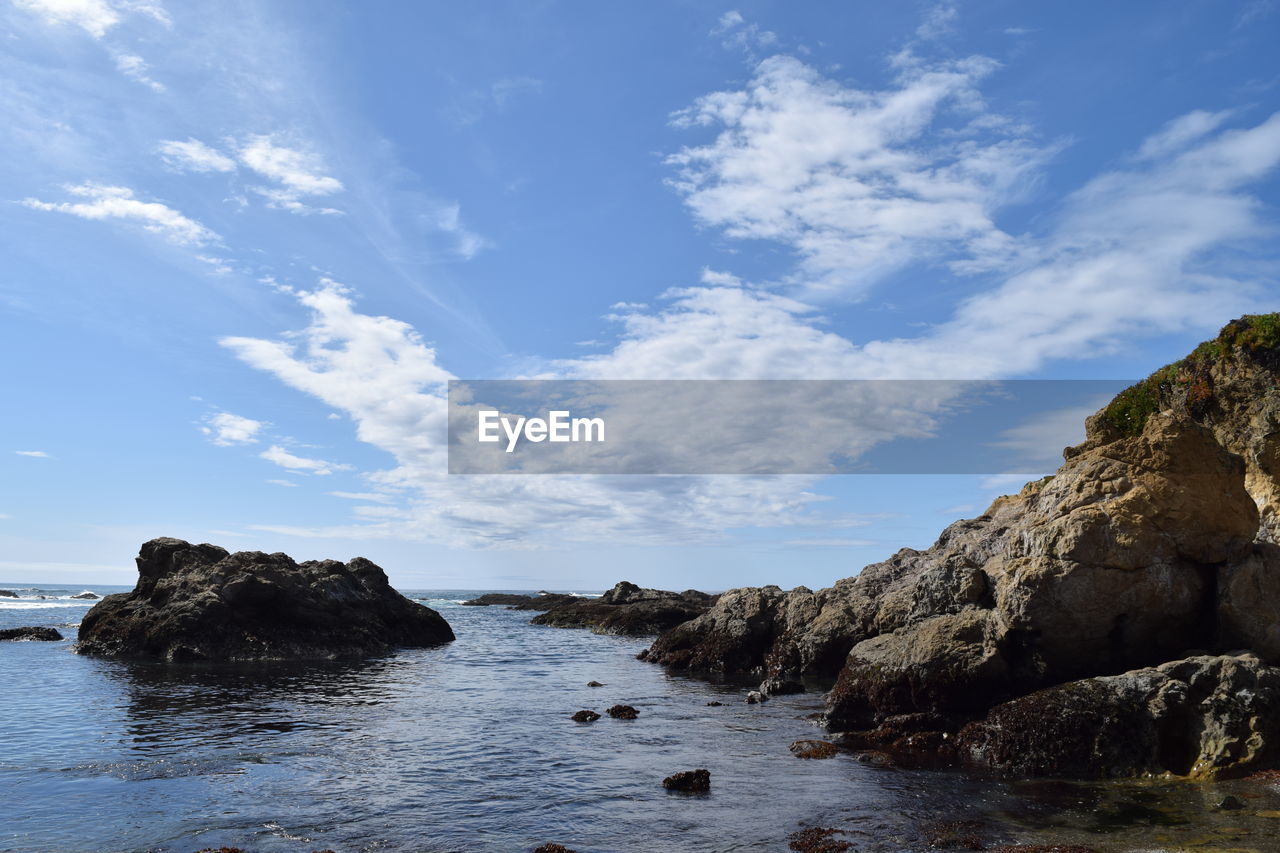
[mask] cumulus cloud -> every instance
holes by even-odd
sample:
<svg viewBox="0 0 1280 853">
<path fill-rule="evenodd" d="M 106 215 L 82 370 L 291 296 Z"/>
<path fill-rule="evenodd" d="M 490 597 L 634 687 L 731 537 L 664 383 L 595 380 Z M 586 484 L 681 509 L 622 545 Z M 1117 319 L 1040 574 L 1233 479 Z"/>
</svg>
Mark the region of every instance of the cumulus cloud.
<svg viewBox="0 0 1280 853">
<path fill-rule="evenodd" d="M 894 85 L 880 90 L 856 90 L 828 78 L 794 57 L 775 56 L 761 62 L 744 88 L 707 94 L 672 118 L 676 127 L 720 129 L 713 142 L 684 148 L 667 159 L 678 170 L 671 182 L 700 224 L 720 228 L 728 238 L 775 241 L 795 251 L 800 266 L 789 280 L 811 296 L 860 297 L 886 275 L 910 264 L 944 257 L 988 263 L 1009 253 L 1013 239 L 995 224 L 996 210 L 1021 196 L 1027 182 L 1054 149 L 1035 144 L 1023 127 L 986 109 L 977 86 L 998 64 L 981 56 L 930 64 L 903 54 L 897 61 Z"/>
<path fill-rule="evenodd" d="M 22 203 L 28 207 L 39 210 L 60 212 L 91 220 L 117 219 L 137 224 L 146 230 L 163 236 L 174 243 L 188 245 L 201 245 L 220 241 L 219 235 L 162 202 L 139 200 L 130 188 L 91 183 L 63 187 L 68 193 L 86 200 L 73 202 L 47 202 L 32 198 L 25 199 Z"/>
<path fill-rule="evenodd" d="M 256 443 L 258 434 L 265 425 L 263 422 L 225 412 L 219 412 L 209 416 L 201 430 L 213 444 L 220 446 L 229 446 Z"/>
<path fill-rule="evenodd" d="M 237 166 L 232 159 L 219 151 L 194 138 L 189 138 L 185 141 L 167 140 L 160 143 L 158 150 L 165 163 L 172 168 L 182 171 L 205 172 L 234 172 Z"/>
<path fill-rule="evenodd" d="M 328 475 L 337 470 L 349 470 L 352 466 L 334 463 L 323 460 L 298 456 L 291 453 L 279 445 L 273 445 L 266 450 L 260 453 L 259 457 L 279 466 L 293 471 L 309 473 L 319 475 Z"/>
<path fill-rule="evenodd" d="M 256 173 L 275 182 L 274 186 L 258 187 L 254 190 L 268 200 L 268 204 L 295 213 L 340 213 L 337 209 L 325 207 L 318 208 L 305 203 L 304 199 L 329 196 L 344 191 L 344 185 L 336 178 L 323 174 L 325 170 L 322 162 L 318 156 L 301 148 L 284 145 L 273 135 L 260 135 L 249 138 L 238 151 L 242 163 Z"/>
</svg>

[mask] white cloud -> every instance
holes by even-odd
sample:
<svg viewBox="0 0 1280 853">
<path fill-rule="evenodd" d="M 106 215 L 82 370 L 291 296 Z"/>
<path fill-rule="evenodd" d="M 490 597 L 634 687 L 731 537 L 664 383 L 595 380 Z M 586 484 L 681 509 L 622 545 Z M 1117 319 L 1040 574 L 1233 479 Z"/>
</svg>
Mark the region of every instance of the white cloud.
<svg viewBox="0 0 1280 853">
<path fill-rule="evenodd" d="M 292 471 L 311 473 L 318 475 L 328 475 L 337 470 L 348 470 L 352 466 L 333 463 L 322 460 L 298 456 L 289 452 L 279 445 L 274 445 L 259 454 L 260 458 Z"/>
<path fill-rule="evenodd" d="M 326 493 L 332 496 L 358 501 L 364 501 L 380 503 L 388 503 L 394 499 L 386 494 L 367 492 L 357 492 L 333 491 Z"/>
<path fill-rule="evenodd" d="M 88 200 L 77 202 L 45 202 L 29 197 L 21 203 L 34 209 L 60 212 L 91 220 L 118 219 L 138 224 L 146 230 L 161 235 L 178 244 L 200 245 L 216 242 L 220 239 L 216 233 L 161 202 L 147 202 L 137 199 L 131 189 L 124 187 L 87 183 L 79 185 L 69 185 L 64 188 L 70 194 Z"/>
<path fill-rule="evenodd" d="M 95 38 L 101 38 L 120 21 L 120 17 L 110 4 L 102 0 L 14 0 L 15 6 L 38 14 L 49 24 L 68 24 L 80 27 Z"/>
<path fill-rule="evenodd" d="M 455 239 L 457 252 L 466 260 L 470 260 L 482 250 L 490 246 L 489 241 L 464 226 L 461 221 L 460 205 L 455 203 L 440 206 L 436 212 L 436 225 L 439 230 L 450 235 Z"/>
<path fill-rule="evenodd" d="M 114 59 L 117 69 L 126 76 L 149 87 L 156 92 L 166 92 L 165 86 L 151 78 L 148 73 L 148 64 L 138 55 L 126 53 L 114 53 Z"/>
<path fill-rule="evenodd" d="M 194 138 L 189 138 L 185 141 L 173 140 L 163 141 L 158 147 L 159 152 L 167 165 L 178 170 L 200 172 L 234 172 L 236 168 L 235 162 L 223 153 Z"/>
<path fill-rule="evenodd" d="M 50 458 L 50 456 L 47 452 L 36 450 L 17 450 L 13 452 L 17 455 L 35 458 Z"/>
<path fill-rule="evenodd" d="M 934 40 L 944 37 L 953 33 L 958 19 L 958 10 L 953 2 L 943 2 L 928 9 L 925 13 L 922 21 L 916 29 L 916 38 L 923 40 Z"/>
<path fill-rule="evenodd" d="M 264 482 L 284 487 L 296 487 L 300 484 L 292 481 L 280 479 L 269 479 Z"/>
<path fill-rule="evenodd" d="M 341 211 L 327 207 L 317 208 L 304 203 L 304 199 L 327 196 L 342 192 L 345 186 L 336 178 L 323 174 L 324 166 L 318 156 L 306 150 L 281 144 L 272 135 L 258 135 L 250 138 L 238 151 L 242 163 L 260 175 L 276 182 L 278 186 L 253 188 L 268 201 L 269 205 L 297 213 L 316 213 L 335 214 Z"/>
<path fill-rule="evenodd" d="M 777 37 L 774 32 L 762 29 L 755 23 L 748 24 L 742 14 L 735 9 L 723 14 L 709 34 L 722 37 L 722 45 L 728 49 L 738 49 L 746 51 L 749 55 L 753 53 L 755 48 L 767 48 L 777 43 Z"/>
<path fill-rule="evenodd" d="M 975 57 L 929 65 L 909 55 L 898 56 L 893 87 L 876 91 L 853 89 L 822 76 L 815 69 L 792 57 L 775 56 L 760 63 L 745 88 L 706 95 L 673 117 L 676 126 L 722 128 L 711 143 L 685 148 L 667 159 L 679 171 L 672 181 L 698 222 L 721 229 L 729 238 L 776 241 L 796 251 L 800 266 L 789 280 L 811 295 L 859 297 L 886 275 L 911 264 L 952 256 L 989 263 L 1010 253 L 1013 239 L 993 221 L 996 210 L 1021 196 L 1029 179 L 1053 150 L 1033 144 L 1024 128 L 986 109 L 976 85 L 998 66 L 993 60 Z"/>
<path fill-rule="evenodd" d="M 1170 122 L 1159 132 L 1145 140 L 1139 151 L 1139 157 L 1143 159 L 1153 159 L 1174 154 L 1219 128 L 1235 112 L 1231 110 L 1216 112 L 1197 110 L 1177 118 Z"/>
<path fill-rule="evenodd" d="M 214 445 L 227 446 L 257 443 L 257 435 L 265 425 L 263 422 L 225 412 L 219 412 L 206 418 L 206 425 L 200 429 Z"/>
</svg>

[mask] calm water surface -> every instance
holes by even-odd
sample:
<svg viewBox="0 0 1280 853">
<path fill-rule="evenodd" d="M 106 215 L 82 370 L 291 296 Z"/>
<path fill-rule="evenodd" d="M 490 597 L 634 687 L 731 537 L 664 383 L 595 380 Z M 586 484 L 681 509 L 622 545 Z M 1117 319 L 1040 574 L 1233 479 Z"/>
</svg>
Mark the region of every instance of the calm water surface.
<svg viewBox="0 0 1280 853">
<path fill-rule="evenodd" d="M 61 629 L 67 643 L 0 643 L 0 851 L 50 853 L 89 851 L 191 851 L 226 845 L 257 851 L 525 851 L 550 840 L 580 851 L 787 851 L 789 835 L 805 826 L 839 827 L 856 852 L 889 853 L 935 849 L 950 837 L 937 825 L 960 821 L 986 841 L 1080 842 L 1101 851 L 1212 850 L 1280 851 L 1280 789 L 1265 785 L 1003 783 L 955 774 L 878 767 L 844 754 L 817 762 L 793 758 L 786 748 L 793 740 L 823 736 L 807 717 L 822 707 L 819 694 L 777 698 L 761 706 L 747 706 L 741 688 L 679 677 L 633 658 L 648 642 L 528 625 L 531 613 L 457 606 L 469 591 L 406 591 L 442 611 L 459 637 L 454 644 L 357 663 L 179 666 L 96 660 L 71 653 L 76 625 L 92 603 L 66 600 L 80 588 L 36 589 L 0 584 L 25 598 L 0 600 L 0 626 L 49 625 Z M 661 789 L 662 777 L 694 766 L 709 768 L 714 782 L 708 795 L 679 795 Z M 638 707 L 639 720 L 574 724 L 567 716 L 580 708 L 603 711 L 616 702 Z M 1241 798 L 1245 808 L 1226 812 L 1214 807 L 1229 792 Z"/>
</svg>

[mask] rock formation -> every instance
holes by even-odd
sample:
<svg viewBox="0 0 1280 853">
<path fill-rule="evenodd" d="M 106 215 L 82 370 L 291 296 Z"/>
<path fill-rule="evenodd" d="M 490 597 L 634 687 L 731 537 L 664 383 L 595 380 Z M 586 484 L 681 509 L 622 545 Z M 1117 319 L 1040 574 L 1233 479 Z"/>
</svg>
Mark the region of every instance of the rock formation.
<svg viewBox="0 0 1280 853">
<path fill-rule="evenodd" d="M 532 624 L 569 628 L 588 628 L 597 633 L 632 635 L 658 634 L 702 614 L 715 602 L 715 596 L 693 590 L 680 593 L 643 588 L 623 580 L 597 599 L 575 598 L 551 608 L 532 620 Z"/>
<path fill-rule="evenodd" d="M 995 502 L 981 517 L 953 523 L 927 551 L 906 549 L 825 590 L 751 588 L 728 591 L 704 614 L 662 635 L 642 657 L 674 668 L 763 677 L 762 690 L 775 693 L 805 677 L 837 679 L 827 698 L 827 723 L 835 731 L 878 731 L 879 740 L 935 748 L 1015 772 L 1111 775 L 1157 772 L 1203 776 L 1232 775 L 1276 763 L 1277 732 L 1249 716 L 1280 716 L 1275 665 L 1280 663 L 1280 314 L 1238 319 L 1192 355 L 1128 389 L 1086 422 L 1087 441 L 1066 451 L 1059 471 Z M 1035 708 L 1054 715 L 1061 745 L 1037 728 Z M 1221 697 L 1248 688 L 1246 704 L 1235 707 Z M 1213 657 L 1243 648 L 1256 657 Z"/>
<path fill-rule="evenodd" d="M 360 557 L 345 564 L 332 560 L 296 562 L 283 553 L 234 552 L 209 544 L 194 545 L 178 539 L 160 538 L 144 543 L 137 559 L 139 579 L 133 592 L 105 596 L 82 619 L 78 651 L 83 654 L 155 658 L 172 661 L 346 658 L 384 653 L 399 646 L 433 646 L 455 639 L 451 628 L 437 612 L 407 599 L 392 589 L 382 568 Z"/>
<path fill-rule="evenodd" d="M 46 627 L 20 627 L 0 630 L 0 641 L 60 641 L 65 638 L 55 629 Z"/>
<path fill-rule="evenodd" d="M 512 606 L 528 604 L 535 600 L 534 596 L 526 594 L 500 593 L 485 593 L 474 599 L 463 601 L 462 606 L 492 606 L 499 605 Z"/>
<path fill-rule="evenodd" d="M 9 590 L 0 589 L 0 597 L 11 598 L 17 598 L 19 597 L 17 593 L 13 591 Z"/>
</svg>

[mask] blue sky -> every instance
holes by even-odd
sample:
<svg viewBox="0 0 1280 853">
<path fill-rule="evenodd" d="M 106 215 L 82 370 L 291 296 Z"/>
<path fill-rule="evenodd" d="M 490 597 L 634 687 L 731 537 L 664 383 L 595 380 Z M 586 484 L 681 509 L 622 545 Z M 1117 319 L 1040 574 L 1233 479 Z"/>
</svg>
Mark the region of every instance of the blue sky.
<svg viewBox="0 0 1280 853">
<path fill-rule="evenodd" d="M 603 589 L 622 577 L 664 587 L 826 584 L 904 546 L 925 547 L 945 524 L 1021 483 L 1010 477 L 679 478 L 451 477 L 444 473 L 444 383 L 451 378 L 1121 378 L 1145 376 L 1243 312 L 1275 310 L 1280 12 L 1272 2 L 900 3 L 179 3 L 148 0 L 0 0 L 0 222 L 5 406 L 0 411 L 0 578 L 17 581 L 130 582 L 137 544 L 159 534 L 312 558 L 368 555 L 404 586 Z M 1081 410 L 1021 430 L 1065 443 Z"/>
</svg>

